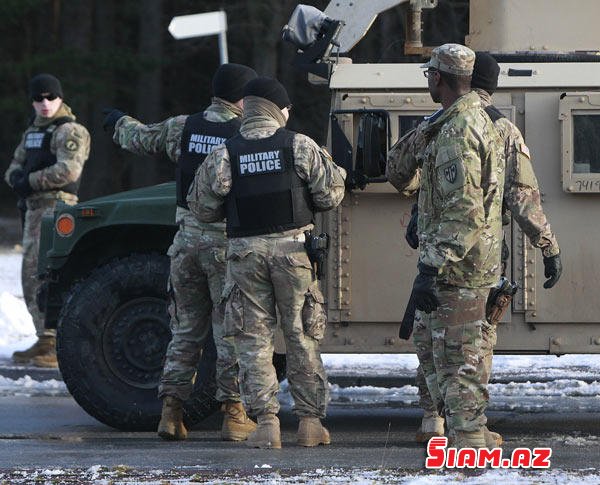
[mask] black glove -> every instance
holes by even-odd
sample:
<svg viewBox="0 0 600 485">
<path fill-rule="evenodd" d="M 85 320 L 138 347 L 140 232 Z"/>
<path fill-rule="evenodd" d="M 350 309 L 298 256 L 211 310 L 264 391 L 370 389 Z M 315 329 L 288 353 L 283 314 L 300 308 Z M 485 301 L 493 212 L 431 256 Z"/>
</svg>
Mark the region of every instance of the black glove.
<svg viewBox="0 0 600 485">
<path fill-rule="evenodd" d="M 436 277 L 438 273 L 437 269 L 419 262 L 418 266 L 419 272 L 414 282 L 412 290 L 416 308 L 425 313 L 430 313 L 438 308 L 439 304 L 435 289 L 436 285 Z"/>
<path fill-rule="evenodd" d="M 126 115 L 125 113 L 117 109 L 107 108 L 102 111 L 106 116 L 103 122 L 103 128 L 106 132 L 114 130 L 116 124 L 119 119 Z"/>
<path fill-rule="evenodd" d="M 562 271 L 562 265 L 559 253 L 557 255 L 549 257 L 544 257 L 543 259 L 545 271 L 544 272 L 545 277 L 549 278 L 544 282 L 543 287 L 547 289 L 551 288 L 557 283 L 560 278 Z"/>
<path fill-rule="evenodd" d="M 22 172 L 21 173 L 20 177 L 14 181 L 13 185 L 13 189 L 20 198 L 25 199 L 33 192 L 33 190 L 29 182 L 29 177 Z"/>
<path fill-rule="evenodd" d="M 408 225 L 406 229 L 405 238 L 409 246 L 414 249 L 417 249 L 419 245 L 418 233 L 417 232 L 418 209 L 418 205 L 416 202 L 411 209 L 411 218 Z"/>
<path fill-rule="evenodd" d="M 15 183 L 23 176 L 24 172 L 22 169 L 19 168 L 12 171 L 9 177 L 9 182 L 12 188 L 13 186 L 14 188 Z"/>
</svg>

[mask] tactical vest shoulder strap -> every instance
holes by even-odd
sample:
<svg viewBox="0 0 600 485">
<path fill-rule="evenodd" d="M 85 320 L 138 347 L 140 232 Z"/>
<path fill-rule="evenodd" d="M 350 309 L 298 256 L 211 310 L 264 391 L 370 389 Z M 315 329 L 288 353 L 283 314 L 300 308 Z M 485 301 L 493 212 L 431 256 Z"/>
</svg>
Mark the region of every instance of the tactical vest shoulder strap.
<svg viewBox="0 0 600 485">
<path fill-rule="evenodd" d="M 498 119 L 505 118 L 505 116 L 493 105 L 489 105 L 484 108 L 484 109 L 494 124 Z"/>
</svg>

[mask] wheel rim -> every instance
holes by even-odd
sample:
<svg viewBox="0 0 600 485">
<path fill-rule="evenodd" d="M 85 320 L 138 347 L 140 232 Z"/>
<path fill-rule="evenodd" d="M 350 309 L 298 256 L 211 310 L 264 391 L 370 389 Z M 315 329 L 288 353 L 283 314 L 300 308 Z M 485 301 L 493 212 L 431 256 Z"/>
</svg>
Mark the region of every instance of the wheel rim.
<svg viewBox="0 0 600 485">
<path fill-rule="evenodd" d="M 105 328 L 103 336 L 103 351 L 107 364 L 117 377 L 128 384 L 137 388 L 148 389 L 157 387 L 163 365 L 164 357 L 171 336 L 165 301 L 159 298 L 145 297 L 131 300 L 118 308 L 113 314 Z"/>
</svg>

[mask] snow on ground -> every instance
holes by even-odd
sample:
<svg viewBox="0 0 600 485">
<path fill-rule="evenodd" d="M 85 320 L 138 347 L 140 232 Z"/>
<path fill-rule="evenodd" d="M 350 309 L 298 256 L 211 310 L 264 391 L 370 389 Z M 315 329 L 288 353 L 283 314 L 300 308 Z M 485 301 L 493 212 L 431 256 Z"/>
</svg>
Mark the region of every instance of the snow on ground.
<svg viewBox="0 0 600 485">
<path fill-rule="evenodd" d="M 542 471 L 490 470 L 468 474 L 457 472 L 435 472 L 409 473 L 399 469 L 375 469 L 371 470 L 330 468 L 307 471 L 300 474 L 292 474 L 283 470 L 256 473 L 224 472 L 217 474 L 205 470 L 195 473 L 189 471 L 135 470 L 125 466 L 119 466 L 110 468 L 96 465 L 86 469 L 73 470 L 60 468 L 46 469 L 19 469 L 8 472 L 0 472 L 0 479 L 12 484 L 29 483 L 77 483 L 73 480 L 88 483 L 122 485 L 161 485 L 167 483 L 174 485 L 189 485 L 200 483 L 211 485 L 223 484 L 270 485 L 288 484 L 323 485 L 335 484 L 362 485 L 386 484 L 425 485 L 442 485 L 459 482 L 466 485 L 494 485 L 501 483 L 531 485 L 594 485 L 599 483 L 600 477 L 595 470 L 575 472 L 558 470 Z M 271 468 L 267 464 L 256 468 Z"/>
</svg>

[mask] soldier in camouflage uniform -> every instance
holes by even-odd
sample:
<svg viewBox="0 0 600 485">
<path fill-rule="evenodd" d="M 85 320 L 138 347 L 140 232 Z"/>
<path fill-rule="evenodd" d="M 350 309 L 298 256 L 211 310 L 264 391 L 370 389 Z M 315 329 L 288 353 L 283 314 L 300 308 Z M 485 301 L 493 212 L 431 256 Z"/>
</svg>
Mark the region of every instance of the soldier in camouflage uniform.
<svg viewBox="0 0 600 485">
<path fill-rule="evenodd" d="M 487 53 L 477 52 L 474 67 L 471 86 L 479 96 L 486 111 L 492 120 L 503 141 L 506 165 L 503 208 L 503 220 L 505 224 L 509 223 L 511 214 L 521 229 L 527 236 L 533 246 L 541 249 L 545 268 L 545 275 L 548 279 L 544 284 L 544 288 L 552 288 L 560 278 L 562 267 L 559 254 L 560 250 L 555 236 L 552 231 L 542 208 L 539 188 L 530 158 L 529 151 L 518 128 L 492 105 L 491 96 L 496 91 L 500 69 L 495 59 Z M 424 410 L 424 418 L 417 436 L 417 441 L 427 441 L 430 437 L 443 434 L 444 419 L 438 413 L 429 394 L 422 371 L 420 367 L 417 372 L 417 385 L 419 389 L 420 403 Z M 483 325 L 483 368 L 482 379 L 487 385 L 492 369 L 493 349 L 496 343 L 496 324 L 486 320 Z M 497 433 L 493 433 L 496 446 L 502 443 L 501 437 Z M 415 236 L 407 235 L 407 240 L 414 240 Z"/>
<path fill-rule="evenodd" d="M 333 162 L 327 152 L 306 136 L 284 129 L 288 116 L 289 98 L 283 86 L 275 79 L 259 78 L 246 85 L 244 101 L 245 110 L 240 134 L 214 150 L 199 169 L 188 197 L 190 208 L 199 219 L 207 222 L 227 219 L 228 253 L 228 276 L 224 291 L 226 332 L 233 338 L 240 360 L 242 397 L 249 412 L 258 417 L 258 428 L 248 439 L 248 446 L 266 448 L 281 448 L 277 394 L 279 387 L 272 359 L 278 310 L 287 350 L 287 374 L 295 404 L 294 412 L 299 418 L 298 443 L 304 447 L 330 443 L 329 434 L 320 421 L 325 415 L 328 398 L 327 379 L 319 353 L 319 340 L 323 337 L 326 321 L 323 298 L 304 247 L 305 231 L 313 229 L 313 212 L 334 209 L 344 197 L 345 171 Z"/>
<path fill-rule="evenodd" d="M 387 170 L 390 182 L 402 192 L 420 186 L 418 205 L 419 271 L 413 286 L 413 297 L 418 310 L 415 319 L 414 342 L 429 392 L 437 409 L 444 409 L 447 424 L 457 447 L 485 447 L 485 410 L 488 399 L 487 387 L 481 376 L 483 369 L 482 362 L 483 326 L 485 322 L 485 305 L 489 289 L 499 279 L 502 224 L 501 216 L 504 179 L 504 163 L 501 141 L 477 94 L 469 90 L 475 54 L 469 49 L 457 44 L 446 44 L 433 50 L 431 60 L 425 66 L 429 90 L 433 100 L 442 104 L 444 111 L 430 118 L 428 124 L 402 138 L 390 151 Z M 416 140 L 417 133 L 424 138 Z"/>
<path fill-rule="evenodd" d="M 40 74 L 30 80 L 30 95 L 36 116 L 23 135 L 5 175 L 6 182 L 13 188 L 20 200 L 20 207 L 26 206 L 23 233 L 22 285 L 25 301 L 34 323 L 38 339 L 34 345 L 27 350 L 14 352 L 13 359 L 16 363 L 30 363 L 39 367 L 57 368 L 55 330 L 45 328 L 45 317 L 38 307 L 36 297 L 41 283 L 37 276 L 39 242 L 42 216 L 52 213 L 59 200 L 71 205 L 77 203 L 77 195 L 81 174 L 90 150 L 90 136 L 85 127 L 75 121 L 75 115 L 63 100 L 63 93 L 60 81 L 50 74 Z"/>
<path fill-rule="evenodd" d="M 171 259 L 170 272 L 170 308 L 172 337 L 167 350 L 163 372 L 159 386 L 159 396 L 163 401 L 162 417 L 158 430 L 159 437 L 170 440 L 186 439 L 187 434 L 182 417 L 182 404 L 191 394 L 203 346 L 210 333 L 211 324 L 217 352 L 217 400 L 221 402 L 225 417 L 222 428 L 222 439 L 234 441 L 244 440 L 256 426 L 246 413 L 240 401 L 237 358 L 232 344 L 223 338 L 223 316 L 218 304 L 222 292 L 226 268 L 225 247 L 226 241 L 224 223 L 201 223 L 190 213 L 186 200 L 188 190 L 198 166 L 213 148 L 238 132 L 243 105 L 242 95 L 244 85 L 256 76 L 255 71 L 247 66 L 230 63 L 221 66 L 214 75 L 212 84 L 214 97 L 210 106 L 204 111 L 190 116 L 184 115 L 173 117 L 159 123 L 146 125 L 118 110 L 108 112 L 106 127 L 114 126 L 114 141 L 124 149 L 137 154 L 153 154 L 164 152 L 177 164 L 177 208 L 176 217 L 179 229 L 168 252 Z"/>
</svg>

